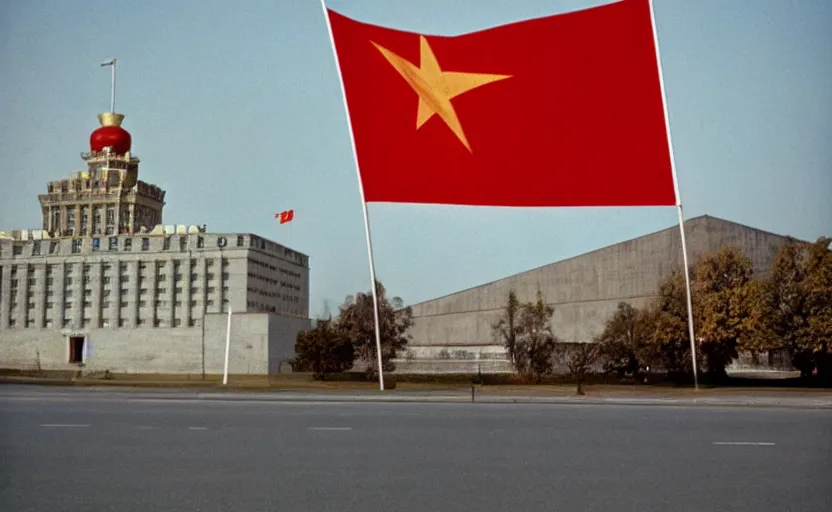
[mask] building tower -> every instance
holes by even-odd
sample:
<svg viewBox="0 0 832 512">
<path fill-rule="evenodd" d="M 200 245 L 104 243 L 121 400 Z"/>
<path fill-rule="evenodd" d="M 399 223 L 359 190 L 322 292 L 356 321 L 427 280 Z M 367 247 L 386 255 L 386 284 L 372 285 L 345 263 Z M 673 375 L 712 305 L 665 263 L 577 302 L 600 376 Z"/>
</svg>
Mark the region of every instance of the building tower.
<svg viewBox="0 0 832 512">
<path fill-rule="evenodd" d="M 113 82 L 111 111 L 99 114 L 98 118 L 101 125 L 90 136 L 90 151 L 80 154 L 86 163 L 86 170 L 75 172 L 67 179 L 49 182 L 47 193 L 38 195 L 42 211 L 42 228 L 53 237 L 69 237 L 137 233 L 149 230 L 161 223 L 165 192 L 157 186 L 138 180 L 139 159 L 131 154 L 131 136 L 121 125 L 125 116 L 114 111 L 115 85 L 115 59 L 103 65 L 111 65 L 113 70 Z"/>
</svg>

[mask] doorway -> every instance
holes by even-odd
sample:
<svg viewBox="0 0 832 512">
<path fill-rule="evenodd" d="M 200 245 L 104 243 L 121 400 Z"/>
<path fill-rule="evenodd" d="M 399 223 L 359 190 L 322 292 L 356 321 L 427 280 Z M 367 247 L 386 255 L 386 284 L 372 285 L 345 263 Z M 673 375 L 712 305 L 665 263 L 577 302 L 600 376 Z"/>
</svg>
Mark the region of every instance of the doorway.
<svg viewBox="0 0 832 512">
<path fill-rule="evenodd" d="M 81 336 L 70 336 L 69 339 L 69 363 L 83 363 L 83 352 L 85 337 Z"/>
</svg>

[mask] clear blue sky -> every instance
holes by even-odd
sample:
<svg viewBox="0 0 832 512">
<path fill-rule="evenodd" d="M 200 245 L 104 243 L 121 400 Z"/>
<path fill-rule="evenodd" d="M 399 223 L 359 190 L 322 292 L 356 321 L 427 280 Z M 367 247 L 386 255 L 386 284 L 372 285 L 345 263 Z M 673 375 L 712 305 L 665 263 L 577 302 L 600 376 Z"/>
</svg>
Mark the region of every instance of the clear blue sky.
<svg viewBox="0 0 832 512">
<path fill-rule="evenodd" d="M 109 70 L 97 65 L 112 56 L 119 60 L 116 110 L 127 115 L 124 125 L 133 135 L 135 153 L 142 159 L 140 178 L 167 189 L 166 223 L 207 224 L 210 231 L 252 231 L 311 255 L 311 313 L 318 313 L 327 299 L 334 313 L 345 296 L 370 287 L 359 193 L 337 76 L 320 4 L 317 0 L 167 1 L 90 0 L 86 1 L 0 0 L 0 230 L 40 226 L 37 196 L 47 184 L 83 167 L 78 153 L 87 150 L 89 133 L 98 126 L 96 114 L 109 108 Z M 832 6 L 828 0 L 698 0 L 694 2 L 654 0 L 680 184 L 687 218 L 706 214 L 809 240 L 832 233 Z M 673 208 L 514 209 L 370 204 L 378 277 L 408 304 L 430 299 L 673 225 L 677 221 Z M 599 0 L 330 0 L 329 7 L 369 22 L 425 33 L 454 34 L 605 3 Z M 291 228 L 277 225 L 271 214 L 290 207 L 297 213 Z"/>
</svg>

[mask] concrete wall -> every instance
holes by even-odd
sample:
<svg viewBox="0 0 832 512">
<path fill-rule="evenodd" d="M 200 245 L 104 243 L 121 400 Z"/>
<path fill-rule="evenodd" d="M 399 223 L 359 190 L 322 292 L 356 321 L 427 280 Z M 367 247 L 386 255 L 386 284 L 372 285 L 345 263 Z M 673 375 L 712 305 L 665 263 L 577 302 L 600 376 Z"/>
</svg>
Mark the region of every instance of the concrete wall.
<svg viewBox="0 0 832 512">
<path fill-rule="evenodd" d="M 204 338 L 202 327 L 180 328 L 90 329 L 79 331 L 43 329 L 17 329 L 0 331 L 0 368 L 16 369 L 77 370 L 80 366 L 69 362 L 69 335 L 86 336 L 83 372 L 142 373 L 201 374 L 203 370 L 208 374 L 219 374 L 223 373 L 227 322 L 227 314 L 208 314 L 205 321 Z M 229 362 L 229 373 L 260 375 L 278 371 L 280 362 L 294 357 L 294 344 L 298 330 L 309 328 L 309 320 L 264 313 L 232 314 Z"/>
<path fill-rule="evenodd" d="M 274 374 L 279 373 L 281 364 L 286 361 L 295 357 L 295 353 L 294 349 L 298 333 L 303 330 L 307 330 L 311 329 L 311 320 L 302 318 L 280 316 L 276 315 L 270 315 L 268 327 L 269 339 L 268 357 L 269 373 Z"/>
<path fill-rule="evenodd" d="M 682 267 L 681 237 L 677 226 L 463 291 L 413 306 L 414 318 L 411 347 L 436 346 L 480 345 L 494 342 L 491 326 L 498 318 L 511 290 L 515 290 L 521 302 L 534 301 L 539 288 L 547 301 L 555 307 L 552 323 L 554 331 L 565 342 L 588 342 L 600 333 L 621 300 L 639 307 L 647 305 L 657 294 L 660 282 L 673 270 Z M 690 258 L 693 262 L 726 246 L 737 245 L 751 258 L 758 275 L 766 274 L 778 250 L 787 241 L 784 237 L 704 215 L 687 221 L 685 225 Z"/>
</svg>

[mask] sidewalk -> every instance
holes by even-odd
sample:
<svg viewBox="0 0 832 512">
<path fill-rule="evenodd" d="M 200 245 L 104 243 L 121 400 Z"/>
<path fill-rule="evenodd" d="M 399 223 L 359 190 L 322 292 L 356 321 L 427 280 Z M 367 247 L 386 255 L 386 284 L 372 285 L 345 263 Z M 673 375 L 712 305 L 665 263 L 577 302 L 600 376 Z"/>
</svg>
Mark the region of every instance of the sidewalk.
<svg viewBox="0 0 832 512">
<path fill-rule="evenodd" d="M 772 407 L 821 409 L 832 410 L 832 390 L 800 389 L 756 389 L 718 388 L 694 390 L 689 388 L 645 389 L 611 386 L 587 386 L 585 395 L 577 396 L 573 386 L 545 386 L 524 388 L 517 386 L 495 386 L 467 388 L 409 390 L 401 389 L 382 391 L 375 389 L 273 389 L 249 390 L 211 386 L 199 388 L 179 387 L 155 388 L 111 385 L 103 386 L 86 385 L 79 387 L 28 386 L 6 383 L 0 386 L 0 398 L 50 399 L 67 400 L 75 399 L 117 401 L 129 400 L 152 401 L 169 400 L 192 401 L 287 402 L 345 403 L 350 402 L 373 403 L 439 403 L 532 404 L 677 406 Z"/>
</svg>

